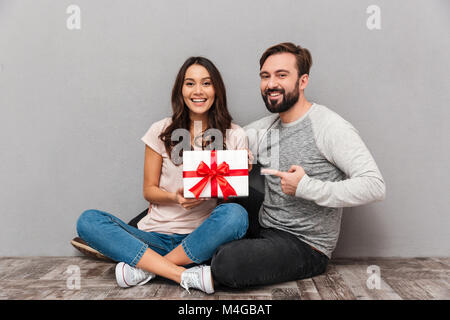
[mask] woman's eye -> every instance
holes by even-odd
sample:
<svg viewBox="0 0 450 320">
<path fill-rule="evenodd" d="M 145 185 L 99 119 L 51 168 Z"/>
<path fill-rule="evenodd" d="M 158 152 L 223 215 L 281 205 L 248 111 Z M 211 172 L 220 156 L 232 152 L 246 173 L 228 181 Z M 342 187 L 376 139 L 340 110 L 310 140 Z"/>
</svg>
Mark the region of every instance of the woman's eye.
<svg viewBox="0 0 450 320">
<path fill-rule="evenodd" d="M 203 84 L 204 86 L 208 86 L 211 85 L 211 82 L 204 82 Z"/>
<path fill-rule="evenodd" d="M 187 86 L 191 86 L 195 84 L 192 82 L 186 82 L 185 85 Z"/>
</svg>

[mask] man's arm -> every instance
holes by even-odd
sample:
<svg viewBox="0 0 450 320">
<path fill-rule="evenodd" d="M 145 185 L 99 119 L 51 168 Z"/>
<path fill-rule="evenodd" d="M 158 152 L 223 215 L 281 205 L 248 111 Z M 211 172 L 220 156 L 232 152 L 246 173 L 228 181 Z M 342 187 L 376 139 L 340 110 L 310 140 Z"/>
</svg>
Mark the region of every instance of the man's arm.
<svg viewBox="0 0 450 320">
<path fill-rule="evenodd" d="M 371 154 L 359 135 L 356 129 L 348 122 L 342 121 L 318 131 L 316 138 L 316 142 L 324 157 L 345 173 L 347 179 L 335 182 L 327 181 L 323 181 L 309 177 L 307 173 L 300 179 L 296 189 L 295 196 L 314 201 L 318 205 L 330 207 L 348 207 L 361 205 L 385 199 L 385 184 L 382 176 Z"/>
<path fill-rule="evenodd" d="M 372 156 L 357 132 L 349 123 L 344 123 L 334 127 L 328 127 L 326 132 L 317 136 L 317 145 L 327 159 L 345 173 L 347 179 L 340 181 L 324 181 L 309 177 L 301 166 L 294 165 L 286 172 L 268 169 L 262 169 L 261 174 L 271 174 L 280 177 L 281 188 L 284 193 L 313 201 L 319 205 L 329 207 L 348 207 L 361 205 L 376 201 L 383 200 L 385 196 L 385 184 L 380 172 Z"/>
</svg>

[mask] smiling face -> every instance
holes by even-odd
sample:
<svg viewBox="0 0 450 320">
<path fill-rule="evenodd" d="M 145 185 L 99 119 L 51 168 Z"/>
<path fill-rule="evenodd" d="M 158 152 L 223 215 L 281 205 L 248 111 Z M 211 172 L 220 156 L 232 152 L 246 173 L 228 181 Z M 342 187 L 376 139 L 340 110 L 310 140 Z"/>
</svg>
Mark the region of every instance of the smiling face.
<svg viewBox="0 0 450 320">
<path fill-rule="evenodd" d="M 182 89 L 182 93 L 184 101 L 189 110 L 191 115 L 203 115 L 210 109 L 214 102 L 215 96 L 215 90 L 211 80 L 210 75 L 206 68 L 197 64 L 192 64 L 186 71 Z"/>
<path fill-rule="evenodd" d="M 289 53 L 279 53 L 268 57 L 261 68 L 260 75 L 261 80 L 260 83 L 261 94 L 267 108 L 270 112 L 277 113 L 285 112 L 294 106 L 299 99 L 300 93 L 300 79 L 298 75 L 298 71 L 296 65 L 296 60 L 294 55 Z"/>
</svg>

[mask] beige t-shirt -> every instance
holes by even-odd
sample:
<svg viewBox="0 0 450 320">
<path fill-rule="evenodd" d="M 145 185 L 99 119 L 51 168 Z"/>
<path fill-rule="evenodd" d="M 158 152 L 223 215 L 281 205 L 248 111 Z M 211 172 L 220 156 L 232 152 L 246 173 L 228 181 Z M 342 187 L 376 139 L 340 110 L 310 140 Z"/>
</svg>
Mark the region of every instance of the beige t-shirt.
<svg viewBox="0 0 450 320">
<path fill-rule="evenodd" d="M 141 230 L 149 232 L 155 232 L 167 234 L 188 234 L 195 230 L 210 214 L 217 204 L 217 199 L 205 200 L 202 204 L 188 211 L 178 204 L 162 204 L 150 203 L 148 214 L 140 220 L 137 226 Z M 182 173 L 183 165 L 176 166 L 169 157 L 164 145 L 159 136 L 172 120 L 168 117 L 153 124 L 148 130 L 141 140 L 152 149 L 161 155 L 163 159 L 162 164 L 159 187 L 163 190 L 170 192 L 176 192 L 178 188 L 183 187 Z M 232 123 L 231 128 L 227 133 L 226 138 L 227 150 L 239 150 L 248 148 L 247 138 L 244 130 L 237 125 Z M 194 150 L 199 149 L 194 146 Z"/>
</svg>

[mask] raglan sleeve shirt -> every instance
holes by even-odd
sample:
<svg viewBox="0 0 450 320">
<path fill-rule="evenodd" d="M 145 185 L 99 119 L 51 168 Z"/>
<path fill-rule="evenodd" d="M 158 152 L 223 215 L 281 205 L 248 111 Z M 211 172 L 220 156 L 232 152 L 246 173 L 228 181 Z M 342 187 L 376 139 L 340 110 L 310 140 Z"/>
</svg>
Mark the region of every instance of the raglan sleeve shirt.
<svg viewBox="0 0 450 320">
<path fill-rule="evenodd" d="M 385 196 L 385 184 L 382 176 L 371 154 L 359 135 L 358 131 L 348 122 L 336 114 L 323 118 L 316 118 L 312 117 L 313 128 L 317 146 L 324 157 L 331 163 L 341 170 L 346 176 L 346 180 L 336 181 L 322 181 L 308 176 L 308 171 L 301 179 L 297 187 L 295 196 L 312 201 L 321 206 L 330 207 L 349 207 L 362 205 L 375 201 L 383 200 Z"/>
</svg>

